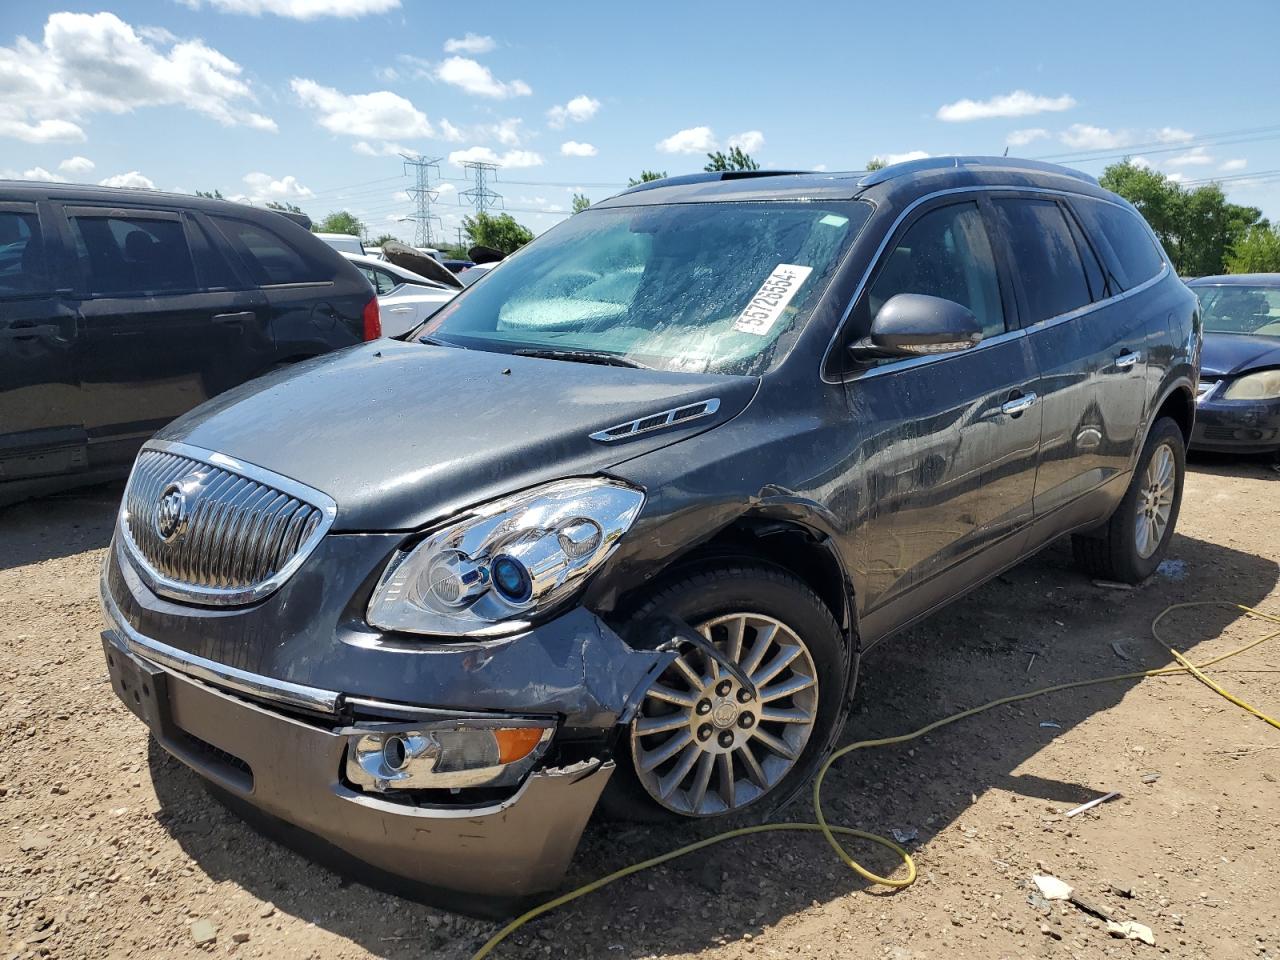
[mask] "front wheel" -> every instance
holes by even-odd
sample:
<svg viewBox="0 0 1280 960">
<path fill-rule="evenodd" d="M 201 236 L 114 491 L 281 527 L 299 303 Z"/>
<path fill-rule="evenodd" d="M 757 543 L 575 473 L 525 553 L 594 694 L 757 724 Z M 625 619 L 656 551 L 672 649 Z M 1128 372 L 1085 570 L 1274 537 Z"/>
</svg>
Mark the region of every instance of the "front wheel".
<svg viewBox="0 0 1280 960">
<path fill-rule="evenodd" d="M 626 818 L 654 821 L 731 815 L 750 808 L 753 814 L 765 815 L 785 803 L 808 781 L 829 752 L 848 710 L 848 656 L 844 637 L 827 606 L 806 584 L 782 570 L 756 564 L 725 564 L 678 577 L 646 600 L 632 618 L 637 623 L 654 614 L 668 613 L 688 623 L 753 682 L 755 695 L 712 658 L 689 645 L 682 646 L 674 663 L 650 686 L 634 719 L 621 733 L 616 771 L 604 800 L 607 812 Z"/>
<path fill-rule="evenodd" d="M 1179 512 L 1185 472 L 1185 444 L 1180 427 L 1171 418 L 1161 418 L 1154 425 L 1148 437 L 1126 494 L 1103 530 L 1103 536 L 1073 535 L 1073 553 L 1078 563 L 1092 576 L 1129 583 L 1137 583 L 1150 576 L 1164 559 L 1173 536 Z"/>
</svg>

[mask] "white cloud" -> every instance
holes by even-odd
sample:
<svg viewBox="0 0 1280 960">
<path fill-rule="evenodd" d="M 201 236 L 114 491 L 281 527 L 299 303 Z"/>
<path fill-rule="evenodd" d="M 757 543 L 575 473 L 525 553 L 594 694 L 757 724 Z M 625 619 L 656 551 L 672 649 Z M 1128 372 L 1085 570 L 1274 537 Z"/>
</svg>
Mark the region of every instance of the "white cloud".
<svg viewBox="0 0 1280 960">
<path fill-rule="evenodd" d="M 100 186 L 119 187 L 156 190 L 156 184 L 149 178 L 135 170 L 127 173 L 114 175 L 98 181 Z"/>
<path fill-rule="evenodd" d="M 473 95 L 501 99 L 517 96 L 526 96 L 532 93 L 531 88 L 521 80 L 506 82 L 497 80 L 488 68 L 474 60 L 468 58 L 453 56 L 446 59 L 436 66 L 434 76 L 440 81 L 457 87 L 465 92 Z"/>
<path fill-rule="evenodd" d="M 1072 125 L 1059 135 L 1059 139 L 1066 145 L 1077 150 L 1108 150 L 1121 148 L 1135 139 L 1126 131 L 1113 131 L 1107 128 L 1086 124 L 1077 123 Z"/>
<path fill-rule="evenodd" d="M 238 197 L 234 199 L 248 199 L 250 203 L 263 204 L 270 202 L 291 202 L 312 197 L 313 191 L 299 183 L 295 176 L 289 175 L 276 179 L 265 173 L 259 172 L 250 172 L 243 177 L 243 182 L 250 188 L 245 198 Z"/>
<path fill-rule="evenodd" d="M 1188 131 L 1179 128 L 1169 127 L 1163 127 L 1153 131 L 1153 139 L 1167 143 L 1173 143 L 1193 139 L 1194 134 Z"/>
<path fill-rule="evenodd" d="M 765 136 L 760 130 L 750 130 L 731 136 L 728 141 L 729 148 L 738 147 L 748 153 L 752 153 L 762 148 L 765 143 Z"/>
<path fill-rule="evenodd" d="M 1013 147 L 1018 147 L 1027 145 L 1037 140 L 1048 138 L 1050 135 L 1049 131 L 1043 128 L 1026 128 L 1012 131 L 1006 136 L 1006 145 Z"/>
<path fill-rule="evenodd" d="M 592 157 L 597 155 L 598 151 L 594 145 L 587 143 L 570 140 L 563 143 L 560 148 L 560 153 L 565 156 L 580 157 Z"/>
<path fill-rule="evenodd" d="M 692 154 L 713 151 L 718 147 L 713 131 L 705 125 L 681 130 L 659 142 L 655 148 L 661 152 L 675 154 Z"/>
<path fill-rule="evenodd" d="M 964 122 L 988 118 L 1028 116 L 1044 112 L 1055 112 L 1067 110 L 1077 105 L 1075 99 L 1068 95 L 1049 97 L 1032 94 L 1024 90 L 1016 90 L 1008 94 L 995 96 L 987 100 L 962 99 L 939 108 L 936 114 L 937 119 L 949 122 Z"/>
<path fill-rule="evenodd" d="M 523 121 L 519 118 L 507 118 L 495 124 L 485 125 L 477 129 L 474 135 L 481 138 L 491 138 L 496 140 L 504 146 L 519 146 L 522 142 L 524 135 L 521 129 Z"/>
<path fill-rule="evenodd" d="M 289 84 L 301 102 L 315 111 L 320 125 L 334 133 L 355 137 L 388 140 L 398 137 L 431 137 L 435 133 L 426 115 L 405 98 L 390 91 L 379 91 L 362 94 L 346 94 L 308 79 L 293 78 Z"/>
<path fill-rule="evenodd" d="M 388 141 L 374 144 L 366 141 L 359 141 L 352 145 L 353 152 L 361 155 L 373 157 L 384 157 L 399 156 L 406 153 L 412 154 L 418 152 L 399 143 Z"/>
<path fill-rule="evenodd" d="M 1221 172 L 1237 172 L 1242 171 L 1247 167 L 1248 159 L 1240 158 L 1224 161 L 1219 168 Z"/>
<path fill-rule="evenodd" d="M 447 53 L 465 53 L 475 55 L 491 52 L 496 47 L 496 43 L 491 36 L 474 34 L 469 32 L 462 38 L 451 38 L 446 40 L 443 50 Z"/>
<path fill-rule="evenodd" d="M 928 158 L 930 155 L 928 152 L 920 150 L 915 150 L 899 153 L 877 154 L 874 159 L 882 161 L 887 165 L 891 165 L 915 160 Z"/>
<path fill-rule="evenodd" d="M 1185 183 L 1188 179 L 1186 174 L 1179 172 L 1174 172 L 1166 174 L 1166 179 L 1170 182 L 1177 184 Z"/>
<path fill-rule="evenodd" d="M 38 166 L 22 171 L 8 169 L 0 170 L 0 179 L 9 180 L 19 180 L 61 183 L 68 182 L 65 178 L 42 167 Z"/>
<path fill-rule="evenodd" d="M 466 139 L 464 131 L 446 119 L 442 119 L 439 124 L 439 136 L 443 139 L 449 142 L 460 142 Z"/>
<path fill-rule="evenodd" d="M 505 168 L 525 168 L 543 165 L 543 158 L 535 152 L 523 150 L 510 150 L 500 156 L 491 148 L 483 146 L 474 146 L 464 150 L 452 151 L 447 160 L 452 164 L 460 166 L 468 162 L 480 162 L 496 164 Z"/>
<path fill-rule="evenodd" d="M 584 94 L 575 97 L 563 105 L 555 105 L 547 111 L 548 125 L 554 129 L 562 129 L 568 121 L 576 122 L 584 122 L 591 119 L 598 111 L 601 105 L 600 101 Z"/>
<path fill-rule="evenodd" d="M 224 13 L 245 14 L 258 17 L 267 14 L 303 21 L 326 17 L 355 18 L 370 14 L 382 13 L 400 8 L 400 0 L 179 0 L 186 6 L 197 10 L 203 3 Z"/>
<path fill-rule="evenodd" d="M 1216 160 L 1206 152 L 1206 147 L 1200 146 L 1191 149 L 1185 153 L 1166 159 L 1164 165 L 1172 167 L 1212 165 Z"/>
<path fill-rule="evenodd" d="M 92 161 L 85 157 L 77 155 L 61 161 L 59 165 L 59 170 L 70 175 L 78 175 L 85 174 L 93 170 L 95 165 Z"/>
<path fill-rule="evenodd" d="M 171 41 L 167 33 L 141 32 L 111 13 L 84 14 L 61 12 L 48 16 L 40 43 L 19 36 L 12 47 L 0 47 L 0 134 L 35 143 L 86 139 L 80 122 L 94 113 L 124 114 L 143 107 L 181 106 L 207 115 L 225 126 L 242 125 L 273 132 L 277 127 L 271 119 L 247 107 L 256 100 L 239 64 L 199 40 Z"/>
<path fill-rule="evenodd" d="M 1140 169 L 1154 169 L 1154 164 L 1147 158 L 1143 156 L 1135 156 L 1128 159 L 1131 165 Z"/>
</svg>

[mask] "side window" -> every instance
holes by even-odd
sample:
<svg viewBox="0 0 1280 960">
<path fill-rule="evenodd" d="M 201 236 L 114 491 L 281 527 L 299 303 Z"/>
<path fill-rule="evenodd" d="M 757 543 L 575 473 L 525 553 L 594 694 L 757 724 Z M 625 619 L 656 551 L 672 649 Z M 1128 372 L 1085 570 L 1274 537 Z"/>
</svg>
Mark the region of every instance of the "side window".
<svg viewBox="0 0 1280 960">
<path fill-rule="evenodd" d="M 260 225 L 239 219 L 211 215 L 210 219 L 237 251 L 257 283 L 264 285 L 317 282 L 331 279 L 328 273 L 274 232 Z"/>
<path fill-rule="evenodd" d="M 196 285 L 192 256 L 181 220 L 176 218 L 153 218 L 142 215 L 94 215 L 74 213 L 70 216 L 71 231 L 80 265 L 91 295 L 134 295 L 193 291 Z"/>
<path fill-rule="evenodd" d="M 388 272 L 380 270 L 374 270 L 375 278 L 374 284 L 376 292 L 380 295 L 388 294 L 401 282 Z"/>
<path fill-rule="evenodd" d="M 897 293 L 916 293 L 945 298 L 966 306 L 978 318 L 986 338 L 1005 332 L 1006 326 L 993 252 L 977 203 L 961 203 L 938 208 L 923 215 L 911 225 L 882 264 L 868 295 L 869 319 L 873 318 L 883 304 Z"/>
<path fill-rule="evenodd" d="M 1072 202 L 1089 233 L 1104 240 L 1114 255 L 1116 280 L 1122 290 L 1128 290 L 1156 276 L 1163 266 L 1163 257 L 1145 226 L 1131 210 L 1115 204 L 1098 200 L 1076 199 Z"/>
<path fill-rule="evenodd" d="M 1096 252 L 1074 217 L 1067 213 L 1067 221 L 1085 270 L 1087 282 L 1094 301 L 1099 301 L 1111 295 L 1105 272 Z"/>
<path fill-rule="evenodd" d="M 33 212 L 0 210 L 0 297 L 18 297 L 50 291 L 52 285 L 48 275 L 37 215 Z"/>
<path fill-rule="evenodd" d="M 1023 322 L 1028 325 L 1070 312 L 1090 303 L 1091 297 L 1083 264 L 1063 210 L 1056 201 L 1027 199 L 997 199 L 993 201 L 998 228 L 1007 241 L 1013 261 L 1012 268 L 1021 281 L 1026 313 Z"/>
</svg>

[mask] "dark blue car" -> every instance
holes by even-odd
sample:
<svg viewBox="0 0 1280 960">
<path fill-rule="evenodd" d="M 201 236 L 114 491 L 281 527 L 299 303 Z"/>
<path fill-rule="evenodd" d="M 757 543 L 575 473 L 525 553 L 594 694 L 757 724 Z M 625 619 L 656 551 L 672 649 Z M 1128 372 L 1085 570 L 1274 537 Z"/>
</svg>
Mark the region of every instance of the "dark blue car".
<svg viewBox="0 0 1280 960">
<path fill-rule="evenodd" d="M 1244 274 L 1200 278 L 1188 283 L 1202 303 L 1204 336 L 1197 413 L 1190 447 L 1201 450 L 1242 453 L 1280 453 L 1280 274 Z"/>
</svg>

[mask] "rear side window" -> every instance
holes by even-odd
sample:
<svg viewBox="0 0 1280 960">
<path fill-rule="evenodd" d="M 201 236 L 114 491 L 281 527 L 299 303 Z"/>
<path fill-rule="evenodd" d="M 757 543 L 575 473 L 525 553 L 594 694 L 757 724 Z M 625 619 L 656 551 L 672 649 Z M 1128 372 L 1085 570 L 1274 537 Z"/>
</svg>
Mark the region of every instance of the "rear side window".
<svg viewBox="0 0 1280 960">
<path fill-rule="evenodd" d="M 1102 201 L 1077 198 L 1073 203 L 1089 233 L 1109 247 L 1113 255 L 1115 279 L 1121 290 L 1128 290 L 1156 276 L 1163 266 L 1163 258 L 1147 229 L 1135 213 L 1118 205 Z"/>
<path fill-rule="evenodd" d="M 90 293 L 97 295 L 129 295 L 192 291 L 196 286 L 192 256 L 181 220 L 177 218 L 154 218 L 143 216 L 107 215 L 72 215 L 70 221 L 77 254 Z"/>
<path fill-rule="evenodd" d="M 329 273 L 272 230 L 255 223 L 237 219 L 211 215 L 210 219 L 242 258 L 257 283 L 264 286 L 297 283 L 307 283 L 331 280 Z"/>
<path fill-rule="evenodd" d="M 46 267 L 38 220 L 34 212 L 25 212 L 0 210 L 0 297 L 17 297 L 47 291 L 51 288 Z"/>
<path fill-rule="evenodd" d="M 389 293 L 398 285 L 398 281 L 394 280 L 391 275 L 383 271 L 364 266 L 359 266 L 360 271 L 369 281 L 378 295 L 384 295 Z"/>
<path fill-rule="evenodd" d="M 903 293 L 924 294 L 951 300 L 968 308 L 980 322 L 986 339 L 1006 331 L 1005 320 L 992 248 L 977 203 L 948 205 L 926 213 L 911 225 L 885 260 L 871 288 L 868 301 L 871 319 L 891 296 Z"/>
<path fill-rule="evenodd" d="M 1082 260 L 1063 210 L 1056 201 L 1027 199 L 997 199 L 993 201 L 998 229 L 1006 239 L 1025 302 L 1024 324 L 1029 325 L 1067 313 L 1089 304 L 1091 297 Z"/>
</svg>

